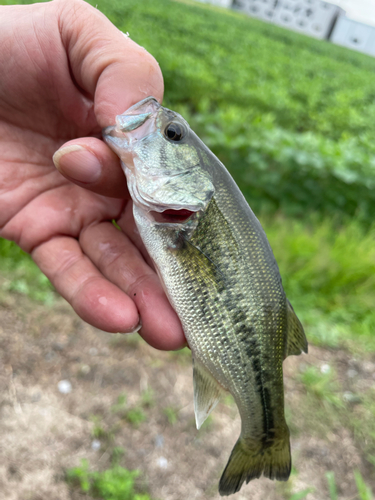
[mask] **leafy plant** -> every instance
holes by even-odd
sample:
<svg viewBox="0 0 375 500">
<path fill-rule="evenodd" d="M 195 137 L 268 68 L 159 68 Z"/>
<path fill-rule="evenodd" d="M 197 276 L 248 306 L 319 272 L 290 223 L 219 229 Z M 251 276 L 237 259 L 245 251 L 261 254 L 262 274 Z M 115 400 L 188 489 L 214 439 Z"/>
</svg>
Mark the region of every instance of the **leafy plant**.
<svg viewBox="0 0 375 500">
<path fill-rule="evenodd" d="M 306 498 L 309 493 L 314 491 L 314 489 L 312 488 L 308 488 L 304 490 L 299 492 L 294 493 L 289 499 L 290 500 L 301 500 Z"/>
<path fill-rule="evenodd" d="M 90 418 L 94 425 L 91 432 L 92 437 L 99 440 L 103 442 L 104 440 L 106 443 L 110 443 L 113 441 L 114 437 L 114 430 L 112 429 L 107 429 L 105 425 L 103 424 L 101 416 L 93 415 Z"/>
<path fill-rule="evenodd" d="M 356 221 L 352 221 L 344 226 L 336 224 L 332 221 L 326 220 L 322 223 L 312 220 L 308 223 L 279 217 L 271 219 L 264 216 L 261 220 L 269 239 L 277 260 L 287 295 L 305 327 L 309 340 L 315 343 L 332 347 L 345 346 L 353 350 L 361 349 L 361 345 L 366 345 L 366 350 L 375 348 L 375 313 L 372 305 L 375 299 L 375 290 L 373 277 L 375 273 L 375 235 L 374 228 L 366 232 Z"/>
<path fill-rule="evenodd" d="M 116 403 L 115 404 L 111 406 L 111 412 L 113 413 L 117 413 L 125 410 L 127 398 L 126 399 L 126 394 L 120 394 L 117 399 Z"/>
<path fill-rule="evenodd" d="M 330 497 L 330 500 L 338 500 L 337 488 L 335 480 L 334 472 L 330 471 L 329 470 L 326 474 L 326 479 L 327 479 Z"/>
<path fill-rule="evenodd" d="M 165 79 L 167 105 L 180 111 L 230 170 L 253 208 L 260 215 L 279 264 L 287 294 L 306 327 L 310 341 L 334 347 L 341 344 L 354 350 L 361 347 L 363 341 L 375 347 L 375 312 L 372 306 L 375 294 L 373 283 L 375 255 L 373 216 L 375 209 L 375 148 L 373 138 L 375 131 L 375 106 L 373 86 L 375 59 L 222 9 L 218 11 L 198 3 L 187 5 L 167 0 L 99 1 L 97 6 L 119 27 L 152 53 L 160 63 Z M 53 296 L 52 287 L 27 256 L 12 243 L 0 240 L 1 269 L 8 274 L 3 287 L 48 300 Z M 140 336 L 113 337 L 117 349 L 122 343 L 127 350 L 132 337 L 137 344 Z M 186 349 L 172 354 L 181 362 L 191 363 L 191 353 Z M 231 40 L 239 38 L 241 42 L 232 53 Z M 288 55 L 293 46 L 293 59 Z"/>
<path fill-rule="evenodd" d="M 117 399 L 115 404 L 111 408 L 111 412 L 118 415 L 121 419 L 122 418 L 126 419 L 129 423 L 135 427 L 138 427 L 142 422 L 146 420 L 146 415 L 140 405 L 135 406 L 131 408 L 127 408 L 127 399 L 125 394 L 120 394 Z M 151 405 L 151 393 L 143 393 L 141 398 L 143 406 L 148 406 L 148 401 Z"/>
<path fill-rule="evenodd" d="M 149 387 L 143 391 L 141 395 L 141 403 L 143 407 L 145 407 L 149 408 L 153 406 L 155 402 L 154 399 L 154 391 L 152 390 L 153 389 Z"/>
<path fill-rule="evenodd" d="M 354 470 L 354 476 L 356 485 L 359 497 L 360 500 L 373 500 L 373 495 L 370 487 L 366 485 L 361 474 L 358 470 Z M 330 500 L 338 500 L 338 496 L 336 483 L 335 479 L 334 472 L 330 471 L 326 473 L 330 496 Z"/>
<path fill-rule="evenodd" d="M 135 427 L 139 427 L 139 425 L 147 419 L 147 418 L 142 408 L 139 407 L 135 407 L 130 409 L 126 412 L 126 420 Z"/>
<path fill-rule="evenodd" d="M 140 494 L 135 491 L 135 479 L 140 475 L 139 471 L 130 471 L 114 463 L 111 468 L 101 472 L 89 472 L 89 464 L 87 460 L 83 459 L 80 466 L 68 469 L 66 473 L 66 481 L 73 487 L 79 487 L 83 492 L 104 500 L 150 500 L 149 494 Z"/>
<path fill-rule="evenodd" d="M 358 469 L 354 471 L 354 476 L 359 496 L 360 500 L 373 500 L 373 495 L 370 487 L 366 485 L 361 474 Z"/>
<path fill-rule="evenodd" d="M 152 53 L 159 62 L 165 79 L 167 105 L 184 114 L 196 131 L 231 171 L 254 209 L 272 213 L 277 209 L 288 215 L 304 217 L 306 213 L 315 212 L 326 215 L 335 213 L 341 217 L 350 216 L 361 217 L 363 221 L 371 222 L 375 204 L 373 195 L 374 177 L 374 157 L 375 107 L 372 80 L 375 64 L 373 59 L 324 42 L 315 40 L 226 10 L 216 11 L 198 3 L 187 5 L 166 0 L 120 1 L 107 2 L 103 0 L 97 5 L 114 23 Z M 232 39 L 241 39 L 233 53 Z M 289 56 L 293 46 L 293 59 Z"/>
<path fill-rule="evenodd" d="M 175 408 L 171 406 L 163 408 L 163 411 L 167 418 L 169 423 L 172 425 L 174 425 L 178 420 L 178 410 Z"/>
<path fill-rule="evenodd" d="M 119 446 L 115 446 L 112 451 L 112 465 L 118 465 L 120 460 L 124 456 L 125 452 L 124 448 Z"/>
<path fill-rule="evenodd" d="M 5 280 L 0 287 L 6 292 L 12 291 L 28 296 L 35 300 L 41 301 L 47 305 L 53 305 L 55 298 L 52 285 L 44 274 L 42 274 L 30 256 L 24 252 L 13 242 L 0 238 L 0 269 Z"/>
</svg>

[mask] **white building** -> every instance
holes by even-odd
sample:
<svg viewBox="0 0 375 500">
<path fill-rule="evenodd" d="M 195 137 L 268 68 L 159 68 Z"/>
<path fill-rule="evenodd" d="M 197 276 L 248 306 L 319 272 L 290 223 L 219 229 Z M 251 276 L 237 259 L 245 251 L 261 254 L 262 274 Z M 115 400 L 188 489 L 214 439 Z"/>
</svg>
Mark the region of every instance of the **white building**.
<svg viewBox="0 0 375 500">
<path fill-rule="evenodd" d="M 198 0 L 201 1 L 203 3 L 207 3 L 215 5 L 221 7 L 227 8 L 231 8 L 233 1 L 234 0 Z"/>
<path fill-rule="evenodd" d="M 320 0 L 233 0 L 232 7 L 237 10 L 245 12 L 251 16 L 255 17 L 316 38 L 323 39 L 328 39 L 334 24 L 338 16 L 344 12 L 340 7 Z"/>
<path fill-rule="evenodd" d="M 232 8 L 256 18 L 317 38 L 330 40 L 332 43 L 356 50 L 375 57 L 375 26 L 370 26 L 346 17 L 343 9 L 336 5 L 320 0 L 199 0 L 202 2 L 228 8 Z"/>
<path fill-rule="evenodd" d="M 372 56 L 375 56 L 375 27 L 364 24 L 350 19 L 345 16 L 340 16 L 335 25 L 330 39 L 333 43 L 365 53 Z"/>
</svg>

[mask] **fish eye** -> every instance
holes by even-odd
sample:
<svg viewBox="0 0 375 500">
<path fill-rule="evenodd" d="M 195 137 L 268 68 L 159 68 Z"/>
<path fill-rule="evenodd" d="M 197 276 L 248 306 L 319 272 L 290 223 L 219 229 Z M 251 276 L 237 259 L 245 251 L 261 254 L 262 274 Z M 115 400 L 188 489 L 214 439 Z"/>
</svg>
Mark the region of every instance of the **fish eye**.
<svg viewBox="0 0 375 500">
<path fill-rule="evenodd" d="M 165 127 L 164 134 L 166 138 L 172 141 L 176 142 L 180 141 L 183 137 L 184 136 L 184 132 L 183 128 L 180 124 L 172 122 Z"/>
</svg>

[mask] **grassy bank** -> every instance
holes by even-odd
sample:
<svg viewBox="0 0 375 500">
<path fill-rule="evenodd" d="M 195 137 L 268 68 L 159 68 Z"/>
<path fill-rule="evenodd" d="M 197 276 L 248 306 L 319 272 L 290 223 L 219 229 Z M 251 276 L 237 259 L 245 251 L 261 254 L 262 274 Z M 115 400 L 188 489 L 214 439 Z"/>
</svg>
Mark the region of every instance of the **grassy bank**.
<svg viewBox="0 0 375 500">
<path fill-rule="evenodd" d="M 373 81 L 375 66 L 374 59 L 255 20 L 231 11 L 191 2 L 186 4 L 167 0 L 99 1 L 97 5 L 116 25 L 153 54 L 160 63 L 165 79 L 167 105 L 180 111 L 230 170 L 256 213 L 261 218 L 278 262 L 287 294 L 306 324 L 310 339 L 325 345 L 358 345 L 357 340 L 373 345 L 375 317 L 372 307 L 375 298 L 374 275 L 374 231 L 371 218 L 375 210 L 375 147 L 370 139 L 375 133 L 375 111 Z M 2 288 L 25 293 L 48 303 L 52 300 L 51 286 L 22 252 L 8 242 L 0 241 L 1 267 L 7 278 Z"/>
</svg>

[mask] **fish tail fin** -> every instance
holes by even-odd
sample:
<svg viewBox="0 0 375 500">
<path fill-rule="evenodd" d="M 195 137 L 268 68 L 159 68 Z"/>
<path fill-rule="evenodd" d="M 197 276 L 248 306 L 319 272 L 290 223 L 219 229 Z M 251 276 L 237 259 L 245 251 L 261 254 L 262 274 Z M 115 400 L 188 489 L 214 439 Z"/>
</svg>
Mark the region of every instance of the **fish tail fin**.
<svg viewBox="0 0 375 500">
<path fill-rule="evenodd" d="M 265 444 L 253 441 L 250 443 L 245 439 L 240 437 L 234 447 L 219 483 L 219 492 L 221 496 L 227 496 L 239 491 L 244 481 L 248 482 L 253 479 L 258 478 L 263 474 L 266 478 L 282 481 L 288 480 L 291 469 L 291 459 L 289 437 L 289 432 L 284 436 L 275 440 L 270 444 Z"/>
</svg>

